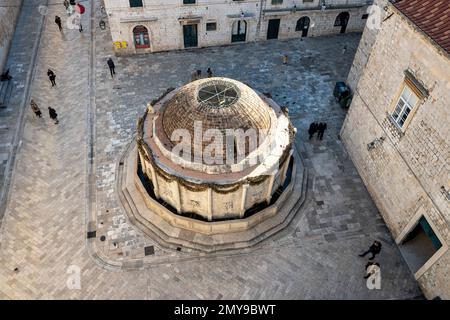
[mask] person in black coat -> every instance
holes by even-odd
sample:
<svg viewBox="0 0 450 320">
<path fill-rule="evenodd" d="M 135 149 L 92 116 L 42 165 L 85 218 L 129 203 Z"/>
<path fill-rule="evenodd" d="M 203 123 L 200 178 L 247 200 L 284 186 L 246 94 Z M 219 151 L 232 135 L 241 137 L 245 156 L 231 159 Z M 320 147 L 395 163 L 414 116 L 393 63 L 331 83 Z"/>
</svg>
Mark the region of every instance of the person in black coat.
<svg viewBox="0 0 450 320">
<path fill-rule="evenodd" d="M 115 65 L 112 59 L 113 58 L 109 58 L 107 61 L 108 66 L 110 71 L 111 77 L 114 77 L 115 73 Z"/>
<path fill-rule="evenodd" d="M 321 141 L 323 138 L 324 133 L 327 128 L 327 124 L 322 122 L 318 125 L 317 130 L 318 128 L 318 137 Z"/>
<path fill-rule="evenodd" d="M 318 126 L 316 122 L 314 122 L 310 124 L 308 131 L 309 135 L 309 139 L 311 140 L 314 135 L 317 131 L 317 126 Z"/>
<path fill-rule="evenodd" d="M 59 122 L 57 118 L 57 115 L 56 110 L 49 106 L 48 108 L 49 112 L 49 115 L 51 119 L 55 121 L 55 124 L 58 124 Z"/>
<path fill-rule="evenodd" d="M 62 30 L 62 24 L 61 19 L 60 17 L 56 15 L 55 18 L 55 22 L 58 26 L 60 31 Z"/>
<path fill-rule="evenodd" d="M 50 69 L 48 69 L 47 75 L 48 75 L 50 82 L 51 80 L 52 86 L 52 87 L 56 85 L 55 78 L 56 80 L 56 76 L 54 72 Z"/>
<path fill-rule="evenodd" d="M 372 245 L 371 245 L 367 251 L 359 255 L 360 257 L 364 257 L 365 256 L 369 253 L 373 254 L 372 255 L 369 259 L 369 260 L 373 260 L 377 254 L 379 254 L 381 250 L 382 245 L 380 241 L 375 240 Z"/>
</svg>

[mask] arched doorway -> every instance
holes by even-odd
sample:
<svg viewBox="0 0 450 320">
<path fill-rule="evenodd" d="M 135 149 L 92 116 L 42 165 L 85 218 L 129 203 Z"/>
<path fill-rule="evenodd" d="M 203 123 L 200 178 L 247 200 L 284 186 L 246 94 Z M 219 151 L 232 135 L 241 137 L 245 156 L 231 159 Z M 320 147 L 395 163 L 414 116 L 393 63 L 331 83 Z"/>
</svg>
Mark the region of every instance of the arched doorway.
<svg viewBox="0 0 450 320">
<path fill-rule="evenodd" d="M 246 41 L 247 23 L 247 22 L 243 20 L 238 20 L 240 21 L 235 21 L 232 26 L 232 42 L 244 42 Z"/>
<path fill-rule="evenodd" d="M 341 12 L 336 18 L 334 25 L 335 27 L 337 26 L 341 26 L 340 33 L 345 33 L 348 23 L 350 16 L 351 15 L 347 12 Z"/>
<path fill-rule="evenodd" d="M 305 16 L 305 17 L 300 18 L 297 22 L 295 31 L 301 31 L 302 33 L 302 37 L 307 37 L 310 24 L 310 18 Z"/>
<path fill-rule="evenodd" d="M 135 27 L 134 26 L 133 33 L 135 48 L 138 49 L 150 48 L 150 42 L 149 37 L 148 30 L 145 26 L 139 25 Z"/>
</svg>

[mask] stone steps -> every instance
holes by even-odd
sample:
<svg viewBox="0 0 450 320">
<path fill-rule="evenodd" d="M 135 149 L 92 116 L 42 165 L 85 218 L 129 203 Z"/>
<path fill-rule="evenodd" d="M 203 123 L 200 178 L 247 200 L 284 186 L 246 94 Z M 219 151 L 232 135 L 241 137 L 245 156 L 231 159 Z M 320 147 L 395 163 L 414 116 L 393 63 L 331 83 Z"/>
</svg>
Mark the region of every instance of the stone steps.
<svg viewBox="0 0 450 320">
<path fill-rule="evenodd" d="M 295 175 L 292 180 L 294 184 L 294 188 L 278 213 L 274 216 L 265 220 L 248 230 L 226 234 L 207 235 L 199 234 L 173 226 L 156 214 L 152 213 L 146 206 L 139 192 L 134 184 L 134 180 L 133 173 L 135 168 L 132 161 L 134 161 L 133 155 L 135 150 L 134 146 L 130 146 L 120 161 L 123 165 L 119 166 L 118 181 L 119 198 L 132 224 L 136 225 L 158 243 L 161 247 L 175 250 L 179 247 L 201 252 L 208 253 L 223 251 L 229 251 L 249 249 L 259 244 L 264 240 L 276 234 L 287 227 L 301 207 L 305 199 L 305 195 L 307 180 L 305 169 L 297 152 L 294 152 L 296 165 L 299 167 L 298 173 L 294 170 Z M 146 214 L 147 218 L 142 215 Z"/>
</svg>

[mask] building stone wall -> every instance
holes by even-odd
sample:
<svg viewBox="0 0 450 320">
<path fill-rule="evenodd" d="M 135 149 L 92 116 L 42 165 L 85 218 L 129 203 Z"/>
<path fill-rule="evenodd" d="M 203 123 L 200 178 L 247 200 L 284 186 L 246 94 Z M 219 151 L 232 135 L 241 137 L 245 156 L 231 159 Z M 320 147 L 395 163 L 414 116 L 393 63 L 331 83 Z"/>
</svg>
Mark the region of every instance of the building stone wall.
<svg viewBox="0 0 450 320">
<path fill-rule="evenodd" d="M 3 71 L 7 58 L 10 45 L 13 37 L 17 19 L 22 5 L 22 0 L 0 0 L 0 75 Z"/>
<path fill-rule="evenodd" d="M 379 12 L 381 16 L 377 17 L 373 16 L 369 17 L 365 26 L 364 31 L 359 44 L 351 69 L 347 78 L 347 85 L 352 89 L 350 90 L 355 90 L 360 77 L 367 63 L 373 47 L 377 38 L 378 32 L 380 29 L 378 26 L 378 22 L 381 26 L 382 21 L 387 17 L 386 11 L 383 9 L 387 6 L 388 2 L 387 0 L 375 0 L 373 4 L 377 9 L 370 10 L 371 14 L 375 14 L 375 12 Z"/>
<path fill-rule="evenodd" d="M 245 0 L 241 1 L 225 0 L 197 0 L 195 4 L 183 4 L 183 0 L 143 0 L 143 7 L 135 8 L 130 8 L 129 0 L 104 0 L 110 26 L 113 43 L 126 43 L 126 47 L 115 47 L 117 54 L 127 54 L 141 52 L 153 52 L 184 49 L 183 29 L 182 24 L 197 24 L 198 32 L 198 47 L 202 47 L 243 43 L 231 41 L 232 27 L 233 23 L 238 20 L 244 20 L 247 24 L 246 42 L 266 40 L 269 19 L 281 19 L 278 39 L 285 39 L 301 37 L 302 32 L 295 30 L 298 19 L 305 16 L 310 17 L 309 37 L 340 33 L 340 27 L 335 27 L 334 23 L 339 13 L 348 12 L 350 16 L 346 32 L 362 32 L 366 21 L 363 17 L 367 10 L 368 0 L 326 0 L 327 6 L 325 10 L 321 10 L 320 1 L 305 2 L 301 0 L 284 1 L 278 5 L 272 5 L 270 0 Z M 133 30 L 138 25 L 145 26 L 148 30 L 150 41 L 150 49 L 136 49 L 134 45 Z M 206 31 L 206 24 L 210 22 L 217 22 L 217 29 L 213 31 Z"/>
<path fill-rule="evenodd" d="M 367 48 L 363 42 L 358 51 L 354 66 L 349 76 L 349 81 L 355 89 L 353 101 L 341 131 L 341 136 L 346 148 L 394 237 L 399 245 L 422 215 L 427 219 L 443 246 L 415 275 L 428 298 L 439 297 L 450 300 L 450 254 L 448 250 L 450 243 L 450 202 L 442 189 L 450 190 L 450 112 L 448 105 L 450 98 L 450 59 L 447 53 L 432 43 L 430 39 L 390 5 L 385 19 L 374 40 L 366 41 Z M 429 92 L 429 96 L 419 103 L 410 116 L 411 120 L 404 130 L 399 129 L 390 119 L 404 84 L 405 70 L 409 70 L 414 76 Z M 367 145 L 375 141 L 375 147 L 370 150 Z M 373 35 L 364 35 L 363 40 L 369 38 Z"/>
</svg>

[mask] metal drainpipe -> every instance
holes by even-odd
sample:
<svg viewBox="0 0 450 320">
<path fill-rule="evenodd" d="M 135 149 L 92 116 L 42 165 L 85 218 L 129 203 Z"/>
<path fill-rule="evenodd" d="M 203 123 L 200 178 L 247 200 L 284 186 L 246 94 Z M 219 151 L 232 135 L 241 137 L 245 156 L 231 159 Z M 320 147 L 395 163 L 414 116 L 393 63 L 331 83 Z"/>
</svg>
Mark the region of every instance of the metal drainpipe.
<svg viewBox="0 0 450 320">
<path fill-rule="evenodd" d="M 265 8 L 266 0 L 260 0 L 260 9 L 259 16 L 257 24 L 256 38 L 255 41 L 258 41 L 260 36 L 261 23 L 263 11 L 263 4 Z"/>
</svg>

